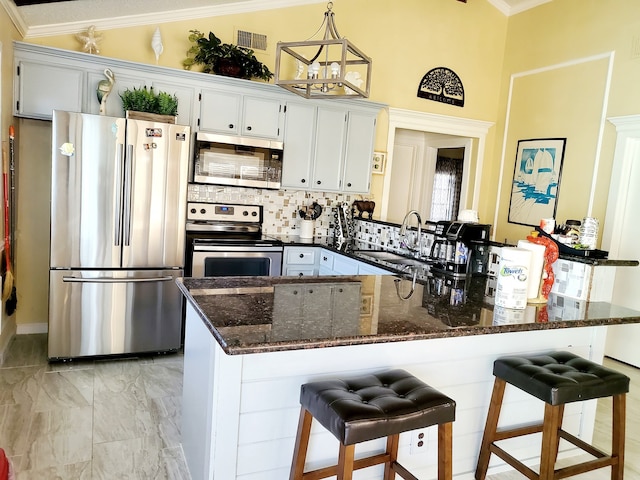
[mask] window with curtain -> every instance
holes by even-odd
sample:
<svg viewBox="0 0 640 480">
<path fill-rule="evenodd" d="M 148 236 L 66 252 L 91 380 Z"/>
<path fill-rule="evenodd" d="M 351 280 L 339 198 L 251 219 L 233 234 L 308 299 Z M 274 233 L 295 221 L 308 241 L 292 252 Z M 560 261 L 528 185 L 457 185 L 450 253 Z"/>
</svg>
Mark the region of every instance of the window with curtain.
<svg viewBox="0 0 640 480">
<path fill-rule="evenodd" d="M 462 158 L 451 158 L 439 155 L 437 156 L 434 180 L 431 206 L 430 219 L 434 221 L 438 221 L 442 220 L 447 221 L 455 220 L 458 216 L 464 161 Z"/>
</svg>

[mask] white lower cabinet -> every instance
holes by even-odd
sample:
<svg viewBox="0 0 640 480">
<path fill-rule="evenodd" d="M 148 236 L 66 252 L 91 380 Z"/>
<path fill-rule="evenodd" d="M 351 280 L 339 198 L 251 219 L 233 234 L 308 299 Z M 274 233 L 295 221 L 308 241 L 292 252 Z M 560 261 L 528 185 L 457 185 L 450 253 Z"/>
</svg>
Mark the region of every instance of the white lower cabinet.
<svg viewBox="0 0 640 480">
<path fill-rule="evenodd" d="M 282 272 L 282 276 L 313 276 L 318 275 L 318 260 L 319 248 L 315 247 L 289 247 L 285 246 L 284 250 Z"/>
<path fill-rule="evenodd" d="M 390 275 L 394 273 L 385 269 L 373 266 L 361 261 L 349 257 L 345 255 L 322 248 L 319 254 L 319 275 Z"/>
</svg>

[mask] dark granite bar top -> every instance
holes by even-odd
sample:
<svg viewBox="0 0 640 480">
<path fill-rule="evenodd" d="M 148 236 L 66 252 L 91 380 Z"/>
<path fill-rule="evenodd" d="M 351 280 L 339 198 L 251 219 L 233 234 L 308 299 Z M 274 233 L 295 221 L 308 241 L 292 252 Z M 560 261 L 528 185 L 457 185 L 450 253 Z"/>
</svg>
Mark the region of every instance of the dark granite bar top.
<svg viewBox="0 0 640 480">
<path fill-rule="evenodd" d="M 640 312 L 603 302 L 585 302 L 552 294 L 545 306 L 529 306 L 524 310 L 512 310 L 492 305 L 496 278 L 481 276 L 458 279 L 442 275 L 416 281 L 411 276 L 381 276 L 265 277 L 215 277 L 178 279 L 178 286 L 225 352 L 230 355 L 441 338 L 577 327 L 640 323 Z"/>
</svg>

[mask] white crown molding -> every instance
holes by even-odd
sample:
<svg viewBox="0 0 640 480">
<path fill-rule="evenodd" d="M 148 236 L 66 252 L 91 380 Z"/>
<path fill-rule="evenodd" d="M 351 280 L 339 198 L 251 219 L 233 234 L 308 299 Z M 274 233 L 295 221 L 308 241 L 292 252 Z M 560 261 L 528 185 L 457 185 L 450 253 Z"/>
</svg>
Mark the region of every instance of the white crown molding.
<svg viewBox="0 0 640 480">
<path fill-rule="evenodd" d="M 538 6 L 549 2 L 553 0 L 522 0 L 514 5 L 511 5 L 508 1 L 504 0 L 489 0 L 487 1 L 496 8 L 502 13 L 507 16 L 514 15 Z"/>
<path fill-rule="evenodd" d="M 22 37 L 24 37 L 28 29 L 28 28 L 23 19 L 19 13 L 15 4 L 10 0 L 0 0 L 0 5 L 4 8 L 12 22 Z"/>
<path fill-rule="evenodd" d="M 325 1 L 313 0 L 249 0 L 242 2 L 213 6 L 183 9 L 155 13 L 151 12 L 134 15 L 125 15 L 117 17 L 89 19 L 84 21 L 78 21 L 59 24 L 41 25 L 28 28 L 25 38 L 30 38 L 69 34 L 74 34 L 82 31 L 93 24 L 97 30 L 102 30 L 160 24 L 186 20 L 190 20 L 213 17 L 283 8 L 310 4 L 325 3 Z M 7 2 L 10 0 L 0 0 L 0 2 Z"/>
</svg>

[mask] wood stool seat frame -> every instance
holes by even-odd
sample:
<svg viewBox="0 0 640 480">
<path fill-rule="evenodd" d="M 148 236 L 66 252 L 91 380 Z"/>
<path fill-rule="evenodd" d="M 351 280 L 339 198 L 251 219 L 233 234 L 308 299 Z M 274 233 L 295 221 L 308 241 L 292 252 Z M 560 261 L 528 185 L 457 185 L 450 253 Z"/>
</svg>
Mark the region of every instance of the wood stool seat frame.
<svg viewBox="0 0 640 480">
<path fill-rule="evenodd" d="M 612 439 L 611 456 L 605 453 L 562 429 L 564 404 L 554 405 L 545 402 L 544 418 L 542 423 L 530 426 L 501 430 L 497 429 L 506 383 L 503 379 L 496 377 L 494 385 L 475 476 L 476 480 L 484 480 L 487 473 L 490 457 L 493 453 L 531 480 L 544 480 L 561 479 L 605 467 L 611 466 L 611 480 L 623 480 L 624 461 L 626 394 L 612 395 L 613 402 L 612 423 Z M 542 441 L 539 474 L 496 445 L 498 441 L 539 432 L 542 432 Z M 555 466 L 561 437 L 596 458 L 595 459 L 556 470 Z"/>
<path fill-rule="evenodd" d="M 312 471 L 304 472 L 313 415 L 303 407 L 301 409 L 291 471 L 290 480 L 317 480 L 337 475 L 337 480 L 352 480 L 353 471 L 384 463 L 384 480 L 393 480 L 396 473 L 406 480 L 419 480 L 397 461 L 399 434 L 387 436 L 386 451 L 383 453 L 355 460 L 355 444 L 347 445 L 340 443 L 338 458 L 338 464 Z M 452 422 L 438 424 L 438 480 L 452 480 Z"/>
</svg>

